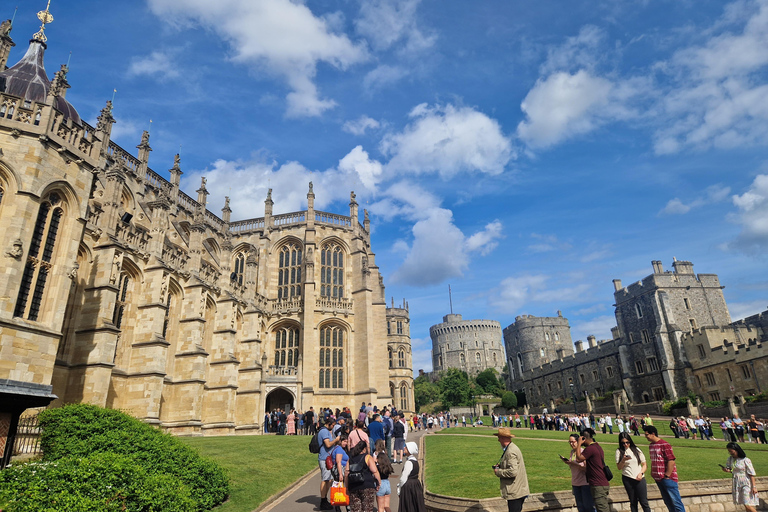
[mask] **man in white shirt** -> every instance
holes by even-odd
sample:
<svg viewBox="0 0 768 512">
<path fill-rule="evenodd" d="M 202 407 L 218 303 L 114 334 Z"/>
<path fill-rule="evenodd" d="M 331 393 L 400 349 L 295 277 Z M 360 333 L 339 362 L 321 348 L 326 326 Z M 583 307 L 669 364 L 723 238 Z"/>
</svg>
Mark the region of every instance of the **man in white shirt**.
<svg viewBox="0 0 768 512">
<path fill-rule="evenodd" d="M 605 422 L 608 427 L 609 431 L 609 434 L 613 434 L 613 422 L 611 417 L 610 414 L 606 414 L 605 418 Z"/>
</svg>

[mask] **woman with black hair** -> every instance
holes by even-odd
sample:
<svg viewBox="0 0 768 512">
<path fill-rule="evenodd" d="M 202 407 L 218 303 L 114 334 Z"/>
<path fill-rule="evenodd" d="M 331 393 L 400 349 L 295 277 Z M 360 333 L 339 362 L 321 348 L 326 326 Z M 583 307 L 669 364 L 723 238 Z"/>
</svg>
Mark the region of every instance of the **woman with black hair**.
<svg viewBox="0 0 768 512">
<path fill-rule="evenodd" d="M 725 445 L 730 455 L 725 466 L 722 471 L 733 473 L 732 486 L 733 503 L 744 505 L 747 512 L 756 512 L 756 508 L 759 504 L 759 497 L 756 485 L 755 476 L 755 471 L 751 461 L 746 455 L 742 448 L 736 443 L 732 442 Z"/>
<path fill-rule="evenodd" d="M 645 474 L 647 467 L 645 456 L 636 446 L 629 432 L 623 432 L 618 435 L 619 445 L 615 455 L 617 467 L 622 473 L 622 481 L 630 501 L 631 512 L 637 512 L 639 502 L 644 512 L 651 512 L 648 502 L 647 495 L 647 486 L 645 478 Z"/>
<path fill-rule="evenodd" d="M 350 451 L 348 463 L 346 467 L 344 479 L 346 483 L 350 500 L 349 511 L 354 512 L 374 512 L 376 491 L 381 487 L 381 478 L 374 458 L 370 455 L 367 443 L 359 442 Z"/>
</svg>

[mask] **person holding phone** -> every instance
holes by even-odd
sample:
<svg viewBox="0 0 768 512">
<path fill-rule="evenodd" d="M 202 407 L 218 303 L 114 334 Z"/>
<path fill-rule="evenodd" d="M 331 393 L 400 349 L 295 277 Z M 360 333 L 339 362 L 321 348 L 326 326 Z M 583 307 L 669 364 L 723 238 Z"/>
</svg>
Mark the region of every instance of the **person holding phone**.
<svg viewBox="0 0 768 512">
<path fill-rule="evenodd" d="M 610 484 L 605 474 L 604 467 L 604 453 L 602 448 L 595 440 L 596 435 L 593 429 L 589 428 L 582 431 L 577 444 L 578 448 L 575 458 L 577 461 L 586 463 L 586 477 L 589 484 L 594 506 L 597 512 L 610 512 L 610 506 L 608 500 L 609 488 Z M 584 446 L 583 450 L 580 449 Z"/>
<path fill-rule="evenodd" d="M 725 446 L 730 455 L 725 466 L 721 465 L 722 471 L 732 473 L 732 487 L 733 503 L 744 505 L 747 512 L 756 512 L 756 508 L 759 504 L 759 497 L 756 485 L 755 476 L 756 474 L 751 461 L 746 455 L 742 448 L 738 444 L 731 442 Z"/>
<path fill-rule="evenodd" d="M 561 460 L 571 469 L 572 491 L 575 499 L 578 512 L 594 512 L 594 505 L 589 484 L 586 477 L 586 463 L 575 461 L 576 453 L 582 451 L 578 446 L 579 434 L 574 433 L 569 436 L 570 452 L 570 458 L 560 456 Z"/>
<path fill-rule="evenodd" d="M 622 481 L 630 501 L 631 512 L 638 512 L 638 503 L 642 506 L 643 512 L 651 512 L 648 502 L 647 493 L 647 484 L 645 478 L 647 467 L 646 459 L 642 451 L 638 449 L 629 433 L 625 432 L 619 434 L 619 447 L 616 451 L 615 455 L 617 467 L 622 473 Z"/>
</svg>

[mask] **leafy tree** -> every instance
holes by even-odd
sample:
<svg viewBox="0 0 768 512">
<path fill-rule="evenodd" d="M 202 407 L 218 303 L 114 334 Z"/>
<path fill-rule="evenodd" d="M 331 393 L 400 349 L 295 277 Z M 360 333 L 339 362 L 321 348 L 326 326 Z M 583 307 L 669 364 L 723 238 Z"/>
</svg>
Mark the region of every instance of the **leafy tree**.
<svg viewBox="0 0 768 512">
<path fill-rule="evenodd" d="M 508 363 L 504 365 L 504 366 L 501 373 L 500 378 L 501 383 L 504 384 L 508 382 L 510 378 L 509 365 Z"/>
<path fill-rule="evenodd" d="M 505 391 L 502 396 L 502 407 L 508 410 L 512 409 L 517 407 L 517 397 L 515 393 L 511 391 Z"/>
<path fill-rule="evenodd" d="M 453 368 L 449 368 L 441 374 L 441 377 L 438 383 L 441 399 L 445 408 L 453 406 L 468 405 L 471 400 L 471 391 L 469 379 L 466 372 Z"/>
<path fill-rule="evenodd" d="M 416 409 L 418 412 L 422 406 L 436 402 L 440 399 L 440 390 L 436 384 L 432 382 L 425 375 L 421 375 L 414 380 L 414 394 Z"/>
<path fill-rule="evenodd" d="M 475 381 L 482 392 L 499 396 L 501 396 L 504 391 L 504 385 L 499 380 L 497 371 L 492 368 L 488 368 L 481 372 L 476 376 Z"/>
</svg>

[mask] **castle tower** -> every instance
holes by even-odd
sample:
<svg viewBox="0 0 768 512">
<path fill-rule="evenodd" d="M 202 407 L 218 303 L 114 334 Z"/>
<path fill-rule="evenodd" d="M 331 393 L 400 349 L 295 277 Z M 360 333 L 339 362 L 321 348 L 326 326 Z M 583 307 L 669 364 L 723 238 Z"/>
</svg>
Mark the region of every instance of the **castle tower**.
<svg viewBox="0 0 768 512">
<path fill-rule="evenodd" d="M 448 368 L 457 368 L 467 372 L 471 376 L 476 375 L 488 368 L 494 368 L 497 372 L 501 373 L 505 364 L 505 358 L 503 349 L 500 323 L 492 320 L 462 320 L 461 314 L 450 314 L 443 317 L 442 323 L 434 325 L 430 328 L 430 336 L 432 340 L 432 359 L 434 372 L 438 372 Z"/>
<path fill-rule="evenodd" d="M 392 298 L 391 306 L 387 308 L 387 341 L 389 376 L 389 389 L 392 396 L 392 403 L 398 410 L 406 412 L 414 412 L 415 408 L 413 384 L 413 367 L 408 304 L 404 299 L 402 305 L 396 307 Z"/>
</svg>

